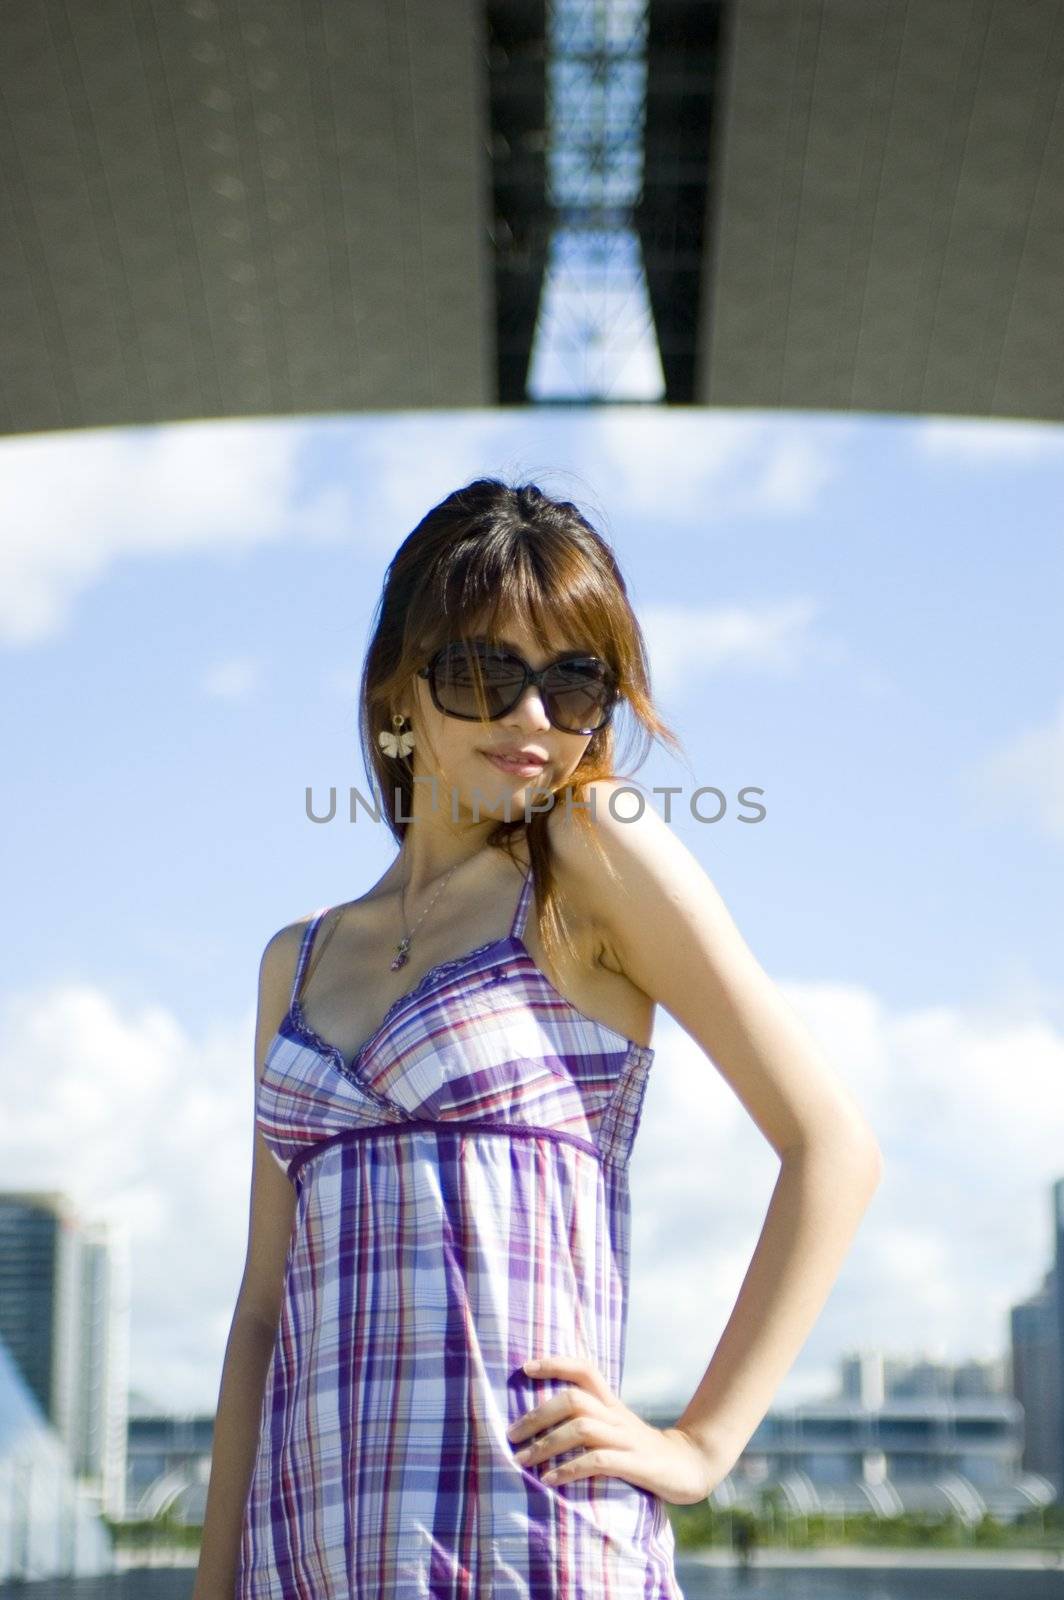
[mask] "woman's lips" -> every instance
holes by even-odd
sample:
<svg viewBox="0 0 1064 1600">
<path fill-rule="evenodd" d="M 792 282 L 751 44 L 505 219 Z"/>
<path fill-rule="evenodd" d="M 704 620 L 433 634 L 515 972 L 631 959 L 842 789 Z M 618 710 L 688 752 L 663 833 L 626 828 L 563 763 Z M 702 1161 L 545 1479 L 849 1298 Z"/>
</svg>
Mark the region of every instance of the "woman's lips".
<svg viewBox="0 0 1064 1600">
<path fill-rule="evenodd" d="M 510 775 L 531 777 L 536 776 L 544 770 L 544 763 L 529 760 L 521 761 L 509 760 L 490 752 L 482 751 L 485 756 L 497 769 Z"/>
</svg>

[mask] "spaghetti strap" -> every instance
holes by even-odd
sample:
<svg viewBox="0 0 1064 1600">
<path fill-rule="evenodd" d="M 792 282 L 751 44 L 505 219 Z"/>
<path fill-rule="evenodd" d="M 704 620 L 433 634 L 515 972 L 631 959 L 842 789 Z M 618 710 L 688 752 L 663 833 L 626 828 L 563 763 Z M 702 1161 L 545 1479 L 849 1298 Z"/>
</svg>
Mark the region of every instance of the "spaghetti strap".
<svg viewBox="0 0 1064 1600">
<path fill-rule="evenodd" d="M 533 884 L 532 870 L 530 866 L 526 873 L 509 933 L 509 938 L 518 939 L 522 937 L 530 901 Z"/>
<path fill-rule="evenodd" d="M 295 1007 L 299 1001 L 300 989 L 318 929 L 330 907 L 326 906 L 318 909 L 313 915 L 304 930 L 294 975 L 290 1000 L 290 1007 Z"/>
<path fill-rule="evenodd" d="M 340 919 L 335 919 L 315 952 L 314 947 L 319 928 L 332 907 L 327 906 L 318 909 L 312 916 L 303 933 L 291 991 L 290 1007 L 296 1007 L 300 1002 L 300 991 L 305 979 L 309 979 L 308 968 L 312 968 L 315 959 L 320 957 Z M 533 884 L 531 867 L 525 874 L 508 937 L 520 939 L 523 935 Z"/>
</svg>

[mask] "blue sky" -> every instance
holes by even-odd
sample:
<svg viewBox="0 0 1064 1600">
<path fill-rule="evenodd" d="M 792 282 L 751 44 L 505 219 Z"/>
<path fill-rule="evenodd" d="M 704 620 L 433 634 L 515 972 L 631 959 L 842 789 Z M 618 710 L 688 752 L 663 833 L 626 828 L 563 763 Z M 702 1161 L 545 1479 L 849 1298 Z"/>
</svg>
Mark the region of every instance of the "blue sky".
<svg viewBox="0 0 1064 1600">
<path fill-rule="evenodd" d="M 483 473 L 525 479 L 579 503 L 614 543 L 646 636 L 659 709 L 683 741 L 687 765 L 656 749 L 634 776 L 642 786 L 716 784 L 731 802 L 714 826 L 674 811 L 671 821 L 717 885 L 746 939 L 861 1101 L 885 1151 L 886 1173 L 818 1324 L 776 1397 L 779 1402 L 832 1392 L 838 1356 L 857 1347 L 959 1359 L 1003 1354 L 1009 1304 L 1036 1288 L 1049 1258 L 1049 1183 L 1060 1174 L 1064 1044 L 1059 925 L 1064 824 L 1064 690 L 1060 666 L 1064 428 L 1014 422 L 630 406 L 221 421 L 33 436 L 0 443 L 0 631 L 6 811 L 1 849 L 11 931 L 0 992 L 0 1061 L 9 1108 L 0 1144 L 9 1187 L 62 1188 L 87 1215 L 113 1218 L 128 1238 L 132 1303 L 130 1383 L 165 1405 L 212 1410 L 246 1242 L 256 970 L 266 940 L 292 918 L 365 892 L 392 857 L 391 835 L 373 823 L 313 825 L 303 812 L 307 784 L 324 810 L 330 785 L 368 787 L 356 743 L 356 684 L 386 563 L 408 530 L 448 490 Z M 775 1181 L 776 1159 L 706 1056 L 659 1009 L 652 1077 L 632 1167 L 633 1271 L 625 1398 L 686 1402 L 734 1304 Z M 739 789 L 763 788 L 764 822 L 740 823 Z"/>
</svg>

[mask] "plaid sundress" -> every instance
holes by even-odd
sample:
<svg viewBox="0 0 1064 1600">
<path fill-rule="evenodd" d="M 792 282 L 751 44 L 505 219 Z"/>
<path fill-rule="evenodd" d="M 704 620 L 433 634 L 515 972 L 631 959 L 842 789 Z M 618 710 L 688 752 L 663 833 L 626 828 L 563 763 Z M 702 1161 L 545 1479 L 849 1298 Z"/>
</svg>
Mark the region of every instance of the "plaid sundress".
<svg viewBox="0 0 1064 1600">
<path fill-rule="evenodd" d="M 243 1517 L 235 1600 L 667 1600 L 684 1600 L 674 1572 L 674 1537 L 663 1499 L 612 1474 L 547 1485 L 541 1474 L 581 1452 L 573 1449 L 529 1469 L 516 1462 L 506 1428 L 563 1383 L 524 1374 L 521 1363 L 537 1353 L 578 1354 L 595 1362 L 616 1394 L 622 1379 L 628 1305 L 629 1223 L 628 1165 L 654 1051 L 589 1017 L 563 997 L 538 967 L 521 939 L 534 880 L 528 871 L 509 933 L 435 966 L 393 1004 L 351 1062 L 307 1025 L 298 993 L 325 907 L 305 927 L 288 1012 L 268 1049 L 256 1099 L 256 1124 L 298 1191 L 281 1315 L 262 1405 L 258 1445 Z"/>
</svg>

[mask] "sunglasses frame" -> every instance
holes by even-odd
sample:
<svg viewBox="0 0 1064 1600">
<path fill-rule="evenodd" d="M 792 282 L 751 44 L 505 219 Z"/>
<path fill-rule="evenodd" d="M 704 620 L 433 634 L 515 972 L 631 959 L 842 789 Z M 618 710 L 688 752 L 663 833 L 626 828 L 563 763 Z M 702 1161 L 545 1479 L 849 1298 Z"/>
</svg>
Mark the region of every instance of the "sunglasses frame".
<svg viewBox="0 0 1064 1600">
<path fill-rule="evenodd" d="M 540 694 L 547 717 L 553 727 L 563 732 L 585 736 L 600 732 L 609 725 L 620 698 L 615 674 L 604 661 L 612 698 L 604 721 L 592 729 L 574 729 L 561 726 L 555 720 L 543 690 L 544 680 L 554 668 L 576 660 L 592 660 L 600 663 L 602 659 L 585 651 L 574 651 L 560 657 L 538 670 L 534 669 L 514 650 L 488 646 L 485 640 L 470 641 L 475 645 L 494 649 L 496 654 L 507 657 L 519 665 L 523 673 L 523 680 L 511 703 L 486 719 L 492 721 L 507 715 L 517 706 L 530 685 L 534 685 Z M 452 710 L 441 704 L 437 691 L 436 674 L 438 665 L 447 652 L 458 647 L 465 648 L 463 641 L 452 641 L 439 648 L 425 665 L 418 669 L 417 676 L 427 679 L 433 704 L 441 713 L 462 720 L 481 721 L 479 714 L 466 714 Z"/>
</svg>

